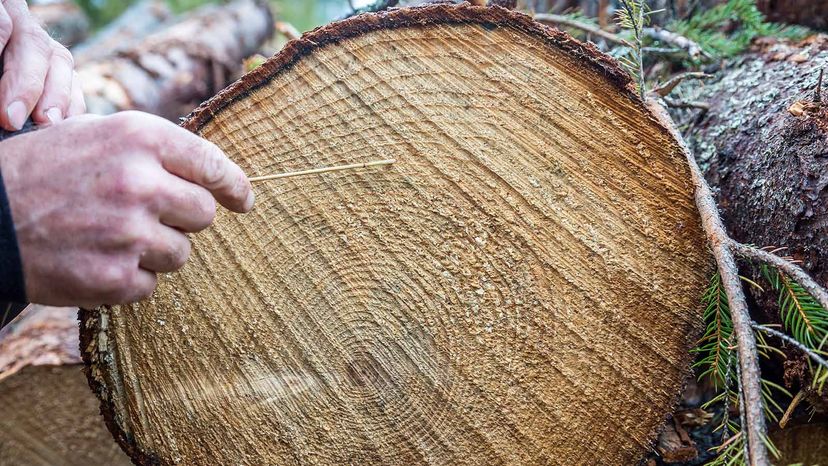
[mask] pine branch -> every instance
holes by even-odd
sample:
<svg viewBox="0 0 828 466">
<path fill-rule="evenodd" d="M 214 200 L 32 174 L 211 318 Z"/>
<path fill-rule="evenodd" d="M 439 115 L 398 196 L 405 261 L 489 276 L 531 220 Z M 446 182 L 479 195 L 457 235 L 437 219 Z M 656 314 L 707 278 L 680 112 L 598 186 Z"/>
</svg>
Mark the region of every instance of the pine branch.
<svg viewBox="0 0 828 466">
<path fill-rule="evenodd" d="M 647 102 L 656 117 L 663 121 L 683 150 L 690 171 L 695 193 L 696 204 L 718 268 L 731 312 L 739 364 L 739 381 L 744 393 L 744 421 L 742 425 L 745 433 L 750 464 L 765 466 L 770 464 L 767 448 L 765 444 L 766 430 L 756 340 L 750 324 L 751 320 L 733 251 L 729 245 L 731 241 L 724 227 L 711 191 L 693 155 L 687 147 L 682 136 L 675 128 L 665 109 L 652 99 Z"/>
<path fill-rule="evenodd" d="M 705 309 L 703 317 L 707 324 L 705 332 L 693 352 L 702 355 L 693 367 L 701 370 L 699 378 L 710 376 L 716 389 L 727 389 L 731 384 L 730 376 L 735 359 L 732 348 L 732 340 L 733 326 L 726 294 L 723 288 L 720 275 L 716 273 L 711 279 L 711 283 L 703 296 L 702 301 Z"/>
<path fill-rule="evenodd" d="M 748 245 L 746 245 L 730 240 L 730 246 L 736 254 L 747 259 L 755 260 L 772 266 L 786 274 L 798 283 L 813 297 L 814 297 L 823 309 L 828 309 L 828 291 L 815 282 L 810 276 L 794 263 L 768 251 Z"/>
<path fill-rule="evenodd" d="M 780 313 L 785 329 L 789 330 L 794 338 L 808 348 L 819 350 L 823 341 L 828 338 L 828 312 L 798 283 L 779 270 L 763 264 L 761 270 L 762 274 L 770 283 L 773 290 L 778 292 L 778 302 Z"/>
<path fill-rule="evenodd" d="M 730 57 L 742 52 L 748 47 L 754 38 L 764 36 L 782 37 L 796 39 L 802 38 L 809 32 L 806 28 L 769 23 L 756 6 L 755 0 L 729 0 L 691 17 L 685 20 L 675 21 L 668 25 L 668 29 L 677 33 L 699 44 L 702 49 L 706 50 L 719 57 Z"/>
<path fill-rule="evenodd" d="M 828 361 L 822 357 L 816 352 L 801 343 L 796 339 L 774 329 L 759 324 L 752 321 L 751 326 L 755 329 L 775 337 L 790 345 L 795 347 L 806 354 L 810 358 L 819 365 L 827 369 L 828 369 Z"/>
</svg>

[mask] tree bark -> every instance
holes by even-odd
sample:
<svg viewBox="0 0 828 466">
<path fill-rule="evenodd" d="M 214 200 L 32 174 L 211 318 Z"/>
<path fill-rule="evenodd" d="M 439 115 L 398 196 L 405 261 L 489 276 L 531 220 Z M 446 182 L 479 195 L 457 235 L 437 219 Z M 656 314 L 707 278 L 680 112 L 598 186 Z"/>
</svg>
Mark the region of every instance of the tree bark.
<svg viewBox="0 0 828 466">
<path fill-rule="evenodd" d="M 781 456 L 777 464 L 786 464 L 819 465 L 828 463 L 828 420 L 823 419 L 816 421 L 805 419 L 799 424 L 775 430 L 770 436 L 775 445 L 780 450 Z"/>
<path fill-rule="evenodd" d="M 730 234 L 738 241 L 759 246 L 785 247 L 783 254 L 792 256 L 823 287 L 828 286 L 828 107 L 815 102 L 820 71 L 828 62 L 828 40 L 816 36 L 800 46 L 765 40 L 750 54 L 739 59 L 733 67 L 725 70 L 717 82 L 709 82 L 689 99 L 710 102 L 710 110 L 692 119 L 690 111 L 677 112 L 676 118 L 692 122 L 687 132 L 691 147 L 704 168 L 708 181 L 716 188 L 717 200 Z M 773 292 L 759 293 L 752 289 L 755 305 L 754 312 L 764 321 L 778 322 L 778 304 Z M 791 349 L 790 354 L 793 360 L 806 357 Z M 812 400 L 815 407 L 822 404 Z"/>
<path fill-rule="evenodd" d="M 702 329 L 700 297 L 713 269 L 683 149 L 670 131 L 638 98 L 628 77 L 615 62 L 565 35 L 505 9 L 440 5 L 356 17 L 309 33 L 191 114 L 184 126 L 218 145 L 251 176 L 391 158 L 397 159 L 391 167 L 272 181 L 257 186 L 258 206 L 253 214 L 237 217 L 222 211 L 211 229 L 193 237 L 192 259 L 181 272 L 163 276 L 152 299 L 133 305 L 82 313 L 82 350 L 111 430 L 138 464 L 430 463 L 439 464 L 635 464 L 652 445 L 664 420 L 676 405 L 692 359 L 689 353 Z"/>
<path fill-rule="evenodd" d="M 813 102 L 821 67 L 828 65 L 828 40 L 818 38 L 803 48 L 774 43 L 738 60 L 737 66 L 725 71 L 717 82 L 707 82 L 692 99 L 710 102 L 711 108 L 697 119 L 687 132 L 690 146 L 705 171 L 707 180 L 718 190 L 717 199 L 729 231 L 736 240 L 761 246 L 785 247 L 822 286 L 828 285 L 828 157 L 828 123 L 824 107 L 797 111 L 798 102 Z"/>
<path fill-rule="evenodd" d="M 268 4 L 259 0 L 238 0 L 226 5 L 204 7 L 181 22 L 147 37 L 137 44 L 119 51 L 116 55 L 82 62 L 78 69 L 90 113 L 107 114 L 123 110 L 135 109 L 174 119 L 186 113 L 201 101 L 213 95 L 240 74 L 244 58 L 253 54 L 273 33 L 273 20 Z"/>
<path fill-rule="evenodd" d="M 78 466 L 127 466 L 130 462 L 107 431 L 96 399 L 85 380 L 78 348 L 77 309 L 32 306 L 14 322 L 0 331 L 0 407 L 0 466 L 50 466 L 55 465 Z"/>
<path fill-rule="evenodd" d="M 757 5 L 762 12 L 772 21 L 793 24 L 797 24 L 824 30 L 828 27 L 828 0 L 758 0 Z"/>
</svg>

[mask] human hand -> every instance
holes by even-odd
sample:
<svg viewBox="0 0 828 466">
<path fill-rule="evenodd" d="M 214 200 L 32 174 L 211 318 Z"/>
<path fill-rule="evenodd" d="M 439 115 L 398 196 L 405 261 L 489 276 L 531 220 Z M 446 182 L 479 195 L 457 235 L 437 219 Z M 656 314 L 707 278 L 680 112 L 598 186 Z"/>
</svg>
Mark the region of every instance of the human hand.
<svg viewBox="0 0 828 466">
<path fill-rule="evenodd" d="M 248 212 L 255 201 L 246 175 L 214 145 L 163 119 L 139 112 L 125 112 L 105 117 L 84 115 L 0 143 L 0 171 L 4 179 L 22 259 L 27 297 L 32 302 L 57 306 L 70 305 L 89 307 L 138 301 L 151 294 L 156 285 L 156 273 L 174 271 L 183 266 L 190 252 L 190 244 L 184 232 L 198 232 L 211 224 L 216 210 L 215 200 L 234 212 Z"/>
<path fill-rule="evenodd" d="M 4 0 L 0 8 L 0 49 L 3 59 L 3 73 L 0 79 L 0 126 L 9 131 L 20 131 L 30 114 L 35 123 L 40 125 L 53 124 L 69 117 L 84 113 L 86 109 L 80 84 L 74 71 L 74 63 L 70 52 L 50 37 L 30 14 L 25 0 Z"/>
</svg>

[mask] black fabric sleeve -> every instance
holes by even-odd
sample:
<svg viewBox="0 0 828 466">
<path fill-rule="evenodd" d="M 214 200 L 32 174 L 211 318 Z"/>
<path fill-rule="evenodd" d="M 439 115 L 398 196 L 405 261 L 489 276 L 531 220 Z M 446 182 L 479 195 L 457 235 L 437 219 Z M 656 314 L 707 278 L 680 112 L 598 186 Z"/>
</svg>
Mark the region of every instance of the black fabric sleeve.
<svg viewBox="0 0 828 466">
<path fill-rule="evenodd" d="M 3 182 L 2 172 L 0 172 L 0 302 L 24 303 L 26 300 L 21 259 L 13 223 L 11 211 Z M 7 316 L 3 319 L 4 315 L 11 314 L 6 305 L 0 304 L 0 315 L 0 326 L 12 319 Z"/>
</svg>

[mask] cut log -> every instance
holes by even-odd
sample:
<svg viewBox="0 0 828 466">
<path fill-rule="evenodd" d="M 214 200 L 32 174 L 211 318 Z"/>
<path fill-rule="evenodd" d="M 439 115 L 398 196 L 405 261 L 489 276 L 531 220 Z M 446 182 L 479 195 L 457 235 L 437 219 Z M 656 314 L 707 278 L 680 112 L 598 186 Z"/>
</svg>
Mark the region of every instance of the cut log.
<svg viewBox="0 0 828 466">
<path fill-rule="evenodd" d="M 805 423 L 777 430 L 771 433 L 770 437 L 782 455 L 777 464 L 791 465 L 798 464 L 807 466 L 828 464 L 828 421 Z"/>
<path fill-rule="evenodd" d="M 90 25 L 89 19 L 82 9 L 73 2 L 68 0 L 55 0 L 57 1 L 35 2 L 29 5 L 30 12 L 43 26 L 49 33 L 51 37 L 67 47 L 71 47 L 85 39 L 89 35 Z"/>
<path fill-rule="evenodd" d="M 110 435 L 99 412 L 99 405 L 84 376 L 78 346 L 77 309 L 32 306 L 12 324 L 0 331 L 0 430 L 0 466 L 51 466 L 55 465 L 76 466 L 125 466 L 131 463 Z"/>
<path fill-rule="evenodd" d="M 210 5 L 199 10 L 186 20 L 147 37 L 140 43 L 120 51 L 117 55 L 83 63 L 77 68 L 90 113 L 107 114 L 129 109 L 140 110 L 173 119 L 185 114 L 201 101 L 213 95 L 240 74 L 244 58 L 256 53 L 258 49 L 273 33 L 273 20 L 268 4 L 262 0 L 237 0 L 227 5 Z"/>
<path fill-rule="evenodd" d="M 257 185 L 257 208 L 243 217 L 220 212 L 213 227 L 193 237 L 192 260 L 178 273 L 162 276 L 154 297 L 142 303 L 82 312 L 82 351 L 110 428 L 137 464 L 596 464 L 635 464 L 652 446 L 661 425 L 678 401 L 692 359 L 688 352 L 701 331 L 700 297 L 712 271 L 685 157 L 673 136 L 638 98 L 628 75 L 612 60 L 567 35 L 502 8 L 437 5 L 360 16 L 310 32 L 194 112 L 184 126 L 217 144 L 250 175 L 395 158 L 391 167 L 272 181 Z"/>
</svg>

